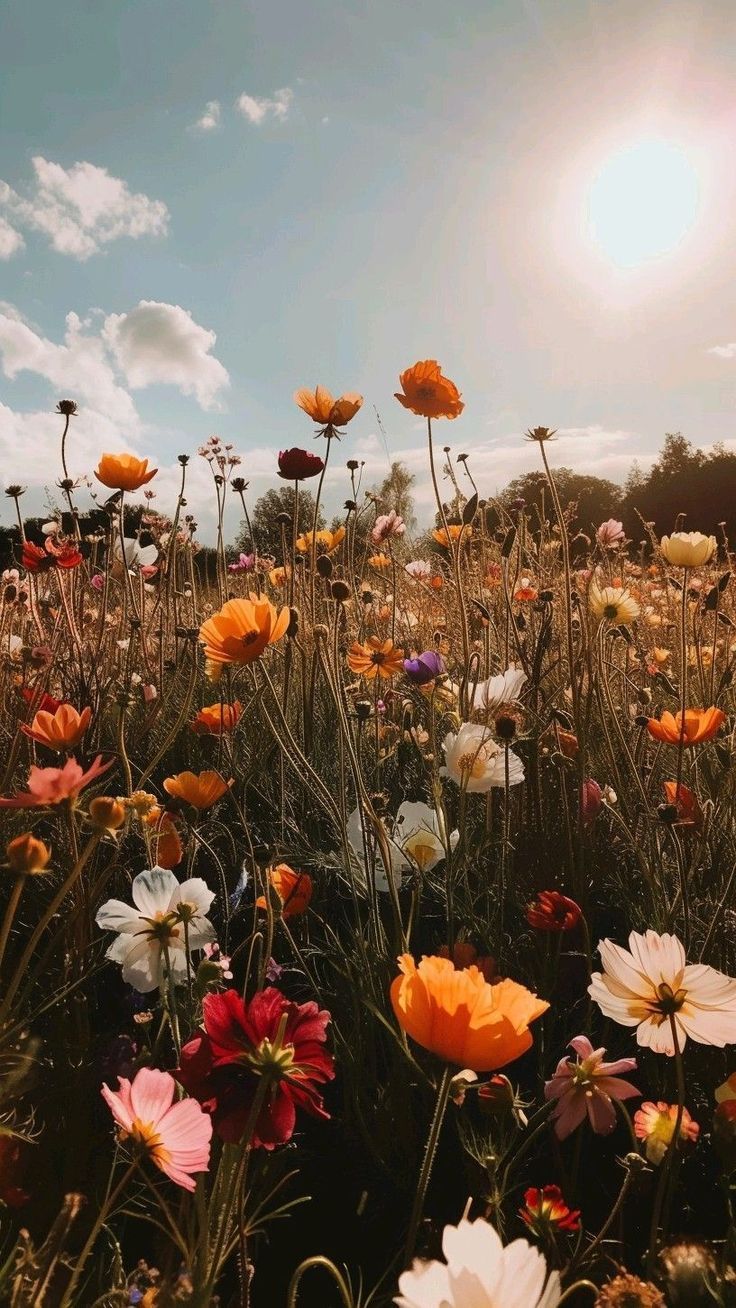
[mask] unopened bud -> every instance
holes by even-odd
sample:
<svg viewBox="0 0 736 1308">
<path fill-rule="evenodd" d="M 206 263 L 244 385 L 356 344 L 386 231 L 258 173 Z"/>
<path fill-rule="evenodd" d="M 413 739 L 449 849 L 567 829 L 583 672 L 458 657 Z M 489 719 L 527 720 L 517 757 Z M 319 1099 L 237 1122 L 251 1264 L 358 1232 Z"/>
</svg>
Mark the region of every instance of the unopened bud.
<svg viewBox="0 0 736 1308">
<path fill-rule="evenodd" d="M 126 811 L 122 804 L 111 796 L 94 797 L 89 803 L 88 814 L 92 823 L 98 830 L 110 832 L 116 831 L 125 823 Z"/>
<path fill-rule="evenodd" d="M 7 863 L 11 871 L 18 875 L 36 875 L 44 872 L 51 858 L 51 854 L 44 842 L 36 838 L 30 833 L 25 833 L 9 841 L 6 850 Z"/>
</svg>

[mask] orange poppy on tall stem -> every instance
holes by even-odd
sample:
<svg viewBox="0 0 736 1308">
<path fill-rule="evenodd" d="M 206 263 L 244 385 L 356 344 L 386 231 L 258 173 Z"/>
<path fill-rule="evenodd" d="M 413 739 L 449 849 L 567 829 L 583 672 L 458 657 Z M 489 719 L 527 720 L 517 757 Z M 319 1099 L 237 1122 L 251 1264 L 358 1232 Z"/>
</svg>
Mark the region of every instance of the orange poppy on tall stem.
<svg viewBox="0 0 736 1308">
<path fill-rule="evenodd" d="M 417 966 L 411 955 L 405 954 L 398 959 L 401 972 L 391 985 L 390 998 L 399 1024 L 416 1042 L 448 1063 L 480 1072 L 498 1069 L 520 1057 L 532 1044 L 530 1024 L 550 1007 L 523 986 L 509 979 L 490 985 L 476 965 L 457 970 L 451 959 L 434 956 L 423 957 Z"/>
<path fill-rule="evenodd" d="M 226 602 L 218 612 L 201 625 L 199 637 L 204 646 L 205 657 L 211 662 L 217 664 L 237 663 L 248 664 L 259 658 L 269 644 L 274 643 L 284 636 L 289 626 L 290 614 L 288 607 L 283 607 L 279 613 L 267 598 L 251 593 L 248 599 L 233 599 Z"/>
<path fill-rule="evenodd" d="M 205 735 L 217 735 L 228 734 L 233 731 L 241 715 L 241 705 L 238 700 L 233 703 L 218 702 L 200 709 L 190 724 L 191 728 L 196 734 Z"/>
<path fill-rule="evenodd" d="M 334 400 L 332 395 L 325 387 L 317 386 L 314 391 L 304 388 L 297 390 L 294 395 L 294 402 L 312 418 L 314 422 L 325 428 L 332 428 L 344 426 L 352 419 L 362 406 L 363 397 L 355 393 L 348 393 Z"/>
<path fill-rule="evenodd" d="M 395 647 L 392 640 L 381 641 L 379 637 L 371 636 L 366 643 L 354 642 L 347 655 L 347 663 L 352 673 L 371 679 L 378 678 L 390 678 L 403 670 L 404 649 Z"/>
<path fill-rule="evenodd" d="M 112 489 L 126 491 L 135 491 L 152 480 L 159 469 L 148 469 L 148 461 L 126 453 L 116 454 L 105 453 L 102 457 L 94 475 L 102 484 Z"/>
<path fill-rule="evenodd" d="M 311 877 L 307 874 L 294 871 L 288 864 L 281 863 L 270 869 L 269 882 L 281 902 L 281 913 L 284 919 L 299 915 L 306 911 L 312 897 L 313 885 Z M 258 908 L 264 909 L 268 907 L 265 896 L 259 896 L 255 903 Z"/>
<path fill-rule="evenodd" d="M 79 713 L 71 704 L 61 703 L 53 713 L 39 709 L 30 725 L 23 724 L 22 729 L 25 734 L 38 743 L 57 751 L 72 749 L 80 742 L 88 727 L 92 716 L 92 709 L 88 706 Z"/>
<path fill-rule="evenodd" d="M 726 720 L 726 715 L 720 708 L 710 707 L 706 709 L 685 709 L 684 732 L 681 712 L 674 715 L 668 711 L 663 712 L 659 719 L 648 719 L 647 730 L 652 737 L 664 743 L 679 745 L 682 734 L 685 746 L 692 746 L 712 739 Z"/>
<path fill-rule="evenodd" d="M 207 770 L 197 774 L 187 770 L 164 780 L 163 785 L 168 794 L 184 801 L 200 811 L 210 807 L 225 794 L 232 782 L 226 782 L 217 771 Z"/>
<path fill-rule="evenodd" d="M 464 407 L 458 388 L 453 382 L 442 374 L 441 368 L 436 360 L 423 360 L 401 373 L 399 380 L 403 393 L 395 392 L 395 398 L 406 408 L 418 416 L 430 418 L 444 418 L 453 419 L 459 416 Z"/>
<path fill-rule="evenodd" d="M 345 527 L 341 525 L 333 531 L 328 529 L 318 530 L 316 534 L 311 531 L 305 532 L 297 538 L 295 543 L 297 551 L 302 554 L 310 552 L 314 543 L 319 554 L 332 554 L 342 542 L 346 534 Z"/>
</svg>

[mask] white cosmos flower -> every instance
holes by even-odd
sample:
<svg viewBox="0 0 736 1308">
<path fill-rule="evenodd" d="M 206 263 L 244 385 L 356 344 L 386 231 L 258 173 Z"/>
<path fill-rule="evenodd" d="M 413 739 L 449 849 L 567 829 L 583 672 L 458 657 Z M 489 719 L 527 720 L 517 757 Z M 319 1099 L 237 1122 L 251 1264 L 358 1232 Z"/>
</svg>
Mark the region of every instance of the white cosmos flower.
<svg viewBox="0 0 736 1308">
<path fill-rule="evenodd" d="M 457 733 L 448 733 L 443 742 L 446 766 L 440 769 L 440 775 L 446 776 L 470 792 L 486 792 L 492 788 L 505 786 L 505 750 L 498 744 L 483 725 L 468 723 L 463 723 Z M 524 780 L 524 768 L 519 756 L 508 750 L 509 785 L 515 785 Z"/>
<path fill-rule="evenodd" d="M 506 671 L 477 684 L 474 690 L 472 705 L 473 709 L 482 711 L 487 714 L 497 711 L 502 705 L 511 703 L 517 700 L 527 679 L 526 672 L 511 665 Z"/>
<path fill-rule="evenodd" d="M 413 560 L 405 565 L 405 571 L 414 578 L 420 580 L 428 580 L 432 574 L 432 568 L 429 562 L 422 560 Z"/>
<path fill-rule="evenodd" d="M 698 1043 L 720 1047 L 736 1042 L 736 980 L 704 964 L 687 964 L 683 945 L 676 936 L 650 931 L 642 935 L 632 931 L 627 950 L 606 939 L 598 945 L 605 972 L 593 974 L 588 992 L 606 1016 L 625 1026 L 637 1027 L 637 1044 L 671 1056 L 675 1053 L 670 1017 L 674 1018 L 680 1050 L 684 1047 L 688 1036 Z"/>
<path fill-rule="evenodd" d="M 504 1248 L 495 1228 L 482 1219 L 470 1221 L 462 1219 L 457 1227 L 446 1225 L 443 1235 L 443 1252 L 447 1263 L 415 1261 L 411 1270 L 404 1272 L 399 1281 L 400 1295 L 393 1301 L 401 1308 L 557 1308 L 561 1297 L 559 1273 L 554 1271 L 548 1275 L 546 1263 L 542 1253 L 523 1239 L 516 1240 Z"/>
<path fill-rule="evenodd" d="M 107 950 L 106 957 L 121 964 L 123 979 L 141 993 L 148 993 L 163 984 L 167 954 L 173 983 L 185 981 L 187 974 L 186 945 L 191 953 L 216 939 L 214 927 L 205 915 L 215 895 L 201 878 L 192 878 L 180 884 L 172 871 L 155 867 L 138 874 L 132 884 L 133 907 L 115 899 L 108 900 L 98 911 L 96 922 L 103 929 L 118 932 L 117 937 Z"/>
<path fill-rule="evenodd" d="M 443 825 L 440 815 L 426 803 L 404 801 L 397 812 L 394 833 L 396 842 L 402 850 L 421 871 L 426 872 L 431 871 L 446 855 L 445 843 L 442 837 Z M 459 838 L 459 832 L 455 831 L 450 834 L 450 847 L 454 848 Z"/>
<path fill-rule="evenodd" d="M 366 872 L 366 848 L 368 853 L 368 865 L 374 868 L 374 888 L 381 893 L 389 893 L 389 884 L 379 846 L 372 825 L 364 822 L 361 808 L 357 806 L 350 815 L 347 824 L 347 834 L 349 843 L 361 868 L 363 879 Z M 391 863 L 391 875 L 395 889 L 400 887 L 403 873 L 411 870 L 411 865 L 398 844 L 387 835 Z"/>
</svg>

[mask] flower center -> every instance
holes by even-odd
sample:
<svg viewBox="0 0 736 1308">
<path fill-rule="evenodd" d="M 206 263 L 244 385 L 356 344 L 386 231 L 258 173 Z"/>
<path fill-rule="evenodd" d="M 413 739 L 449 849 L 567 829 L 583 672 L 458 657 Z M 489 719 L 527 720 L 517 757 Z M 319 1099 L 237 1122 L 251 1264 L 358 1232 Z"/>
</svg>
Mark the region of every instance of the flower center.
<svg viewBox="0 0 736 1308">
<path fill-rule="evenodd" d="M 149 924 L 149 929 L 143 933 L 153 940 L 159 941 L 162 945 L 166 945 L 170 940 L 178 938 L 180 934 L 179 929 L 181 919 L 178 912 L 170 911 L 166 912 L 160 911 L 153 917 L 145 917 L 141 919 Z"/>
<path fill-rule="evenodd" d="M 668 984 L 663 982 L 657 987 L 656 992 L 658 999 L 654 1004 L 655 1013 L 659 1013 L 661 1022 L 678 1012 L 684 1005 L 687 995 L 687 991 L 681 988 L 675 992 Z"/>
<path fill-rule="evenodd" d="M 284 1036 L 289 1014 L 283 1012 L 274 1038 L 265 1037 L 257 1047 L 244 1053 L 243 1058 L 257 1074 L 267 1077 L 270 1081 L 277 1082 L 296 1070 L 295 1048 L 293 1044 L 284 1042 Z"/>
<path fill-rule="evenodd" d="M 259 633 L 255 629 L 243 635 L 241 639 L 244 646 L 251 646 L 258 638 Z"/>
<path fill-rule="evenodd" d="M 615 604 L 607 604 L 603 610 L 603 615 L 607 620 L 612 621 L 616 619 L 618 615 L 618 606 Z"/>
<path fill-rule="evenodd" d="M 170 1158 L 169 1151 L 164 1147 L 160 1134 L 156 1131 L 154 1123 L 145 1123 L 136 1117 L 129 1133 L 122 1131 L 120 1137 L 124 1139 L 128 1134 L 132 1141 L 146 1152 L 160 1165 Z"/>
</svg>

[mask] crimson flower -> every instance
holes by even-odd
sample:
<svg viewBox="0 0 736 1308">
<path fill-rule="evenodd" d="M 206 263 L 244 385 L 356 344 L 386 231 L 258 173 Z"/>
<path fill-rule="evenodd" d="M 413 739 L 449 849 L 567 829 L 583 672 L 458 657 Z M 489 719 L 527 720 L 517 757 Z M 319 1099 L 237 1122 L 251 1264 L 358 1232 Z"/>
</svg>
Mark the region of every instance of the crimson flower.
<svg viewBox="0 0 736 1308">
<path fill-rule="evenodd" d="M 74 543 L 70 541 L 55 542 L 53 537 L 49 536 L 46 540 L 46 551 L 53 559 L 57 567 L 66 570 L 76 567 L 82 562 L 82 555 Z"/>
<path fill-rule="evenodd" d="M 571 1210 L 564 1199 L 560 1188 L 556 1185 L 547 1185 L 542 1188 L 528 1188 L 524 1196 L 524 1205 L 519 1211 L 519 1215 L 535 1236 L 544 1239 L 558 1230 L 575 1231 L 580 1229 L 580 1210 Z"/>
<path fill-rule="evenodd" d="M 27 572 L 35 574 L 48 570 L 54 566 L 54 560 L 52 556 L 32 541 L 24 540 L 22 550 L 22 563 Z"/>
<path fill-rule="evenodd" d="M 327 1117 L 318 1086 L 334 1077 L 333 1060 L 324 1047 L 329 1014 L 312 1002 L 298 1004 L 288 1000 L 276 987 L 267 987 L 246 1003 L 235 989 L 205 996 L 203 1003 L 203 1029 L 183 1047 L 177 1077 L 188 1093 L 194 1096 L 212 1117 L 215 1131 L 228 1143 L 240 1143 L 246 1130 L 257 1091 L 266 1079 L 267 1088 L 258 1117 L 252 1128 L 251 1145 L 270 1149 L 291 1139 L 295 1126 L 297 1106 L 316 1117 Z"/>
<path fill-rule="evenodd" d="M 78 566 L 82 561 L 82 556 L 74 543 L 67 542 L 56 543 L 50 535 L 46 540 L 45 549 L 28 540 L 23 541 L 22 554 L 22 563 L 27 572 L 35 574 L 46 571 L 56 566 L 65 570 Z"/>
<path fill-rule="evenodd" d="M 575 901 L 556 891 L 540 891 L 536 900 L 529 905 L 526 911 L 526 918 L 530 925 L 540 930 L 562 932 L 571 930 L 576 926 L 582 915 L 582 910 Z"/>
<path fill-rule="evenodd" d="M 325 466 L 322 458 L 298 447 L 278 452 L 278 468 L 279 476 L 286 480 L 304 480 L 315 476 L 321 473 Z"/>
<path fill-rule="evenodd" d="M 64 701 L 58 700 L 43 691 L 37 705 L 36 711 L 42 711 L 54 714 Z M 37 692 L 33 687 L 24 686 L 18 688 L 21 696 L 28 705 L 32 703 Z"/>
<path fill-rule="evenodd" d="M 74 758 L 69 758 L 62 768 L 51 767 L 43 768 L 31 766 L 28 779 L 28 790 L 9 797 L 0 797 L 0 807 L 12 808 L 45 807 L 58 804 L 67 800 L 74 801 L 82 789 L 112 766 L 113 760 L 103 764 L 101 755 L 98 755 L 86 772 Z"/>
</svg>

